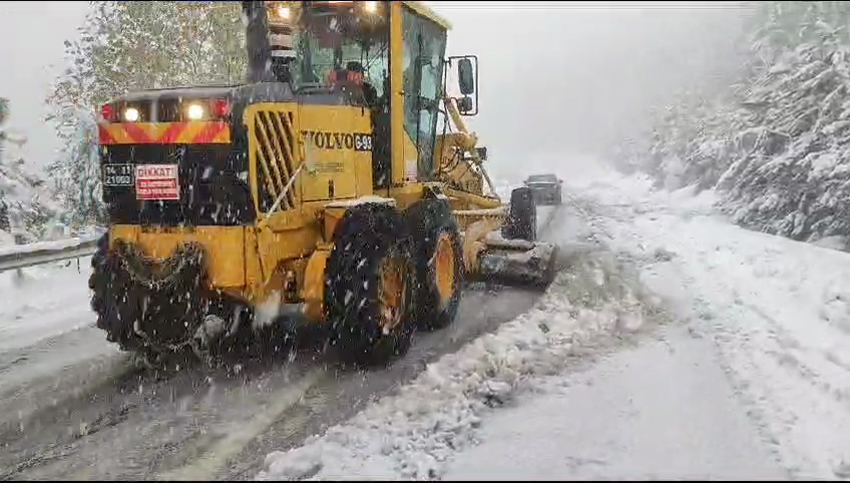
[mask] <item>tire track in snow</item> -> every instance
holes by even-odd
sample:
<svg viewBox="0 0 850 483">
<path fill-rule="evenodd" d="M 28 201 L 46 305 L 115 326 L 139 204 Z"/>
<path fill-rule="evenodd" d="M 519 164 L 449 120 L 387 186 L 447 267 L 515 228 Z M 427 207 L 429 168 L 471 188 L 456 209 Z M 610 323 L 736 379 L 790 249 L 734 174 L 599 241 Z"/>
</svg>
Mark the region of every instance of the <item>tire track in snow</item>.
<svg viewBox="0 0 850 483">
<path fill-rule="evenodd" d="M 168 471 L 158 476 L 159 480 L 186 480 L 201 481 L 210 480 L 217 474 L 230 458 L 239 454 L 254 439 L 259 436 L 282 417 L 284 413 L 300 401 L 311 387 L 322 382 L 328 383 L 329 376 L 327 372 L 321 369 L 313 369 L 291 386 L 277 391 L 271 398 L 271 403 L 249 420 L 234 428 L 223 437 L 212 443 L 210 448 L 183 466 Z"/>
</svg>

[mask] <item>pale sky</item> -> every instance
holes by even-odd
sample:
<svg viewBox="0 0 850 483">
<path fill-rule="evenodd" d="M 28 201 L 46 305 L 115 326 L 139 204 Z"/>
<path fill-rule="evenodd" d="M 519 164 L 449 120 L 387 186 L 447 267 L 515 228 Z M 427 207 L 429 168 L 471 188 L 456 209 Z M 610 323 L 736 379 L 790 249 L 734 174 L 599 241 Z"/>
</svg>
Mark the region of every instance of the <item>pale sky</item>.
<svg viewBox="0 0 850 483">
<path fill-rule="evenodd" d="M 84 1 L 44 1 L 38 2 L 11 1 L 0 3 L 0 30 L 4 38 L 0 45 L 0 96 L 9 98 L 11 114 L 8 126 L 24 133 L 30 138 L 25 148 L 26 158 L 42 166 L 54 160 L 54 153 L 58 146 L 52 127 L 42 120 L 46 112 L 44 100 L 56 75 L 64 64 L 64 40 L 75 36 L 76 28 L 81 25 L 88 10 L 88 4 Z"/>
<path fill-rule="evenodd" d="M 670 98 L 671 93 L 689 83 L 710 83 L 717 75 L 724 75 L 735 62 L 730 46 L 744 11 L 726 2 L 445 2 L 428 2 L 454 24 L 449 36 L 449 55 L 476 54 L 480 57 L 480 114 L 469 122 L 489 149 L 492 167 L 498 171 L 517 171 L 542 158 L 568 163 L 578 155 L 591 154 L 616 138 L 616 134 L 646 119 L 645 112 L 652 105 Z M 43 122 L 44 99 L 55 76 L 63 67 L 63 41 L 74 36 L 88 9 L 87 1 L 15 2 L 0 2 L 0 31 L 5 34 L 0 50 L 0 95 L 11 99 L 10 126 L 29 135 L 25 154 L 34 164 L 43 165 L 53 160 L 58 145 L 51 126 Z"/>
</svg>

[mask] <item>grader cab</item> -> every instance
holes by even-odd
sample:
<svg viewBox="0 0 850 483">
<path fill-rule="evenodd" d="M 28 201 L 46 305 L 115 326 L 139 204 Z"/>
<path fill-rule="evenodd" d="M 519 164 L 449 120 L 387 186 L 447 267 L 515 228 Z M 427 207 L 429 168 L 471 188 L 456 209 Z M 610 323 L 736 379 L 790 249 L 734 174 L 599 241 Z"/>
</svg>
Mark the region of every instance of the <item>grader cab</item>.
<svg viewBox="0 0 850 483">
<path fill-rule="evenodd" d="M 414 329 L 447 327 L 454 320 L 467 276 L 524 284 L 547 284 L 551 279 L 555 246 L 536 241 L 536 210 L 529 189 L 517 188 L 505 206 L 491 190 L 475 135 L 467 131 L 461 117 L 477 113 L 476 57 L 445 57 L 448 23 L 417 2 L 242 2 L 247 24 L 248 75 L 247 84 L 156 90 L 127 94 L 103 106 L 99 130 L 104 191 L 111 227 L 92 260 L 92 306 L 107 337 L 127 350 L 158 354 L 192 349 L 199 354 L 242 337 L 260 337 L 269 326 L 293 333 L 306 326 L 327 328 L 332 341 L 356 362 L 384 362 L 408 349 Z M 458 75 L 461 99 L 447 97 L 445 83 L 450 69 Z"/>
</svg>

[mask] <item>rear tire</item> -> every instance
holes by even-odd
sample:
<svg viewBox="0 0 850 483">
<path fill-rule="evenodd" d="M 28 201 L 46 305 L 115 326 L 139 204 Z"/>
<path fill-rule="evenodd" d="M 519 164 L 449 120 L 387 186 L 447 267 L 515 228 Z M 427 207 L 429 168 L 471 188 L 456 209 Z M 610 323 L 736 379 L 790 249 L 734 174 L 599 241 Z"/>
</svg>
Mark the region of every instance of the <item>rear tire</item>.
<svg viewBox="0 0 850 483">
<path fill-rule="evenodd" d="M 400 215 L 391 207 L 379 204 L 365 204 L 348 210 L 337 226 L 334 235 L 334 246 L 326 264 L 324 300 L 326 316 L 331 325 L 335 345 L 340 349 L 345 360 L 360 365 L 379 365 L 388 363 L 393 357 L 403 355 L 410 347 L 415 330 L 414 305 L 414 270 L 408 238 Z"/>
<path fill-rule="evenodd" d="M 425 199 L 416 203 L 406 210 L 404 216 L 411 236 L 416 270 L 416 305 L 417 327 L 426 330 L 436 330 L 449 326 L 456 318 L 463 288 L 464 272 L 462 245 L 458 228 L 449 206 L 445 201 L 437 199 Z"/>
<path fill-rule="evenodd" d="M 124 298 L 125 291 L 118 279 L 114 260 L 109 257 L 109 235 L 107 232 L 97 241 L 97 250 L 91 260 L 92 272 L 89 279 L 89 287 L 92 291 L 91 307 L 97 316 L 96 326 L 100 329 L 105 331 L 109 342 L 117 343 L 122 350 L 127 351 L 138 350 L 142 346 L 140 338 L 133 332 L 132 321 L 122 317 L 118 301 Z"/>
<path fill-rule="evenodd" d="M 533 194 L 531 189 L 527 187 L 521 187 L 513 190 L 511 196 L 509 214 L 502 228 L 502 236 L 507 239 L 520 239 L 530 241 L 537 241 L 537 212 Z"/>
</svg>

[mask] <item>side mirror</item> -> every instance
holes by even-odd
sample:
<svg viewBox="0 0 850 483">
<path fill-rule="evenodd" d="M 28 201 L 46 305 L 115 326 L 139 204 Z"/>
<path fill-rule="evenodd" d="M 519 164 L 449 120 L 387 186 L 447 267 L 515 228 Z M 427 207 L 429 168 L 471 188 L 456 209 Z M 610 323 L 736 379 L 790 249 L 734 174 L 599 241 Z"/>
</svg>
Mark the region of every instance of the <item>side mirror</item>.
<svg viewBox="0 0 850 483">
<path fill-rule="evenodd" d="M 478 147 L 476 149 L 478 156 L 482 161 L 486 161 L 487 159 L 487 147 Z"/>
<path fill-rule="evenodd" d="M 458 106 L 458 110 L 463 114 L 467 113 L 473 110 L 473 101 L 471 97 L 466 96 L 457 100 Z"/>
<path fill-rule="evenodd" d="M 563 184 L 563 180 L 562 179 L 558 179 L 558 183 L 561 184 Z"/>
<path fill-rule="evenodd" d="M 470 58 L 461 58 L 458 63 L 458 78 L 460 90 L 464 97 L 474 93 L 476 85 L 474 72 L 472 62 Z"/>
<path fill-rule="evenodd" d="M 448 57 L 447 62 L 449 66 L 457 65 L 458 84 L 461 94 L 460 98 L 457 98 L 458 108 L 459 113 L 463 116 L 474 116 L 478 114 L 478 81 L 477 77 L 478 71 L 478 58 L 474 55 Z"/>
</svg>

